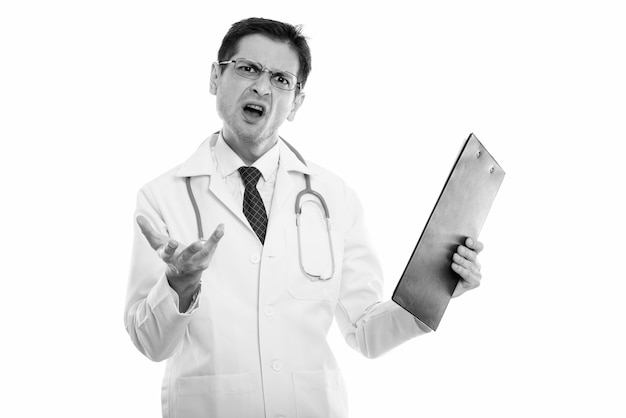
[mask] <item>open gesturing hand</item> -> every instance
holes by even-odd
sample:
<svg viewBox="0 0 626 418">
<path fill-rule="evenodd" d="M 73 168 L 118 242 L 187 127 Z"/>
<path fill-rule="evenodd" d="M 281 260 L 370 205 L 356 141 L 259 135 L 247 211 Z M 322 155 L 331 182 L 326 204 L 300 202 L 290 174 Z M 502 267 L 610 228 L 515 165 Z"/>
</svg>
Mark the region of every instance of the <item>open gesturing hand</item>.
<svg viewBox="0 0 626 418">
<path fill-rule="evenodd" d="M 150 245 L 167 265 L 166 276 L 171 287 L 179 294 L 181 311 L 188 297 L 189 301 L 200 283 L 202 272 L 207 269 L 217 245 L 224 234 L 224 224 L 219 224 L 209 239 L 205 241 L 196 241 L 184 248 L 178 241 L 156 232 L 147 219 L 140 215 L 137 219 L 137 223 Z"/>
</svg>

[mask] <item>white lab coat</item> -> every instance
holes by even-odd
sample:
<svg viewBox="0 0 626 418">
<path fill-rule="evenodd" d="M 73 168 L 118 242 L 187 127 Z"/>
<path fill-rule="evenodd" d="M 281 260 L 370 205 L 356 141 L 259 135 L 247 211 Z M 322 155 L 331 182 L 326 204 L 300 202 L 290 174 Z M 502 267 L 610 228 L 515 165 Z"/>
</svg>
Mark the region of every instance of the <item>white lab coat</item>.
<svg viewBox="0 0 626 418">
<path fill-rule="evenodd" d="M 126 328 L 134 344 L 145 355 L 156 362 L 168 359 L 162 389 L 163 416 L 167 418 L 222 417 L 347 417 L 347 401 L 341 373 L 325 338 L 334 317 L 347 343 L 367 357 L 374 357 L 422 333 L 413 317 L 391 301 L 381 302 L 382 284 L 381 269 L 367 238 L 360 203 L 354 193 L 340 178 L 313 164 L 305 165 L 280 140 L 279 165 L 264 247 L 259 241 L 232 195 L 220 181 L 211 181 L 218 175 L 212 161 L 210 146 L 218 139 L 214 134 L 187 161 L 144 186 L 138 194 L 136 215 L 144 215 L 157 230 L 186 245 L 198 239 L 195 215 L 185 185 L 185 177 L 189 176 L 202 217 L 204 236 L 209 237 L 219 223 L 225 224 L 225 232 L 203 277 L 197 308 L 181 315 L 164 274 L 165 266 L 136 226 L 125 314 Z M 313 188 L 325 197 L 331 214 L 336 273 L 332 279 L 312 281 L 302 274 L 299 264 L 294 205 L 296 194 L 305 186 L 303 173 L 310 174 Z"/>
</svg>

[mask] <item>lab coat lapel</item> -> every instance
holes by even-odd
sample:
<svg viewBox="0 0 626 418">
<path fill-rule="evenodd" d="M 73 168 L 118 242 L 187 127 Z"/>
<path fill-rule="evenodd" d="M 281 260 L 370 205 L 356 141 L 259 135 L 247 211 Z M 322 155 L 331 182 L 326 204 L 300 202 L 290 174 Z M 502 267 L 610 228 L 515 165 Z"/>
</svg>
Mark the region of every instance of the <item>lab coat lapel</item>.
<svg viewBox="0 0 626 418">
<path fill-rule="evenodd" d="M 210 181 L 209 185 L 209 189 L 218 200 L 223 204 L 245 225 L 252 230 L 247 219 L 244 214 L 242 208 L 236 200 L 230 191 L 226 187 L 224 182 L 220 181 Z"/>
<path fill-rule="evenodd" d="M 282 141 L 279 141 L 280 150 L 279 164 L 270 217 L 269 223 L 277 222 L 282 213 L 283 207 L 288 201 L 290 205 L 293 205 L 293 199 L 289 200 L 288 198 L 294 191 L 295 184 L 292 176 L 298 175 L 301 176 L 305 173 L 312 174 L 311 169 L 299 160 L 296 156 Z"/>
<path fill-rule="evenodd" d="M 227 188 L 223 182 L 217 180 L 219 175 L 213 161 L 211 153 L 211 148 L 217 140 L 218 134 L 216 133 L 201 144 L 194 154 L 191 155 L 188 160 L 183 163 L 177 172 L 177 176 L 184 177 L 209 176 L 209 192 L 237 218 L 245 225 L 252 230 L 240 206 L 232 194 Z M 199 193 L 205 193 L 205 190 L 200 190 Z"/>
<path fill-rule="evenodd" d="M 278 220 L 282 208 L 291 192 L 294 187 L 294 183 L 290 176 L 290 173 L 282 167 L 280 163 L 277 174 L 271 210 L 269 223 L 272 224 Z"/>
</svg>

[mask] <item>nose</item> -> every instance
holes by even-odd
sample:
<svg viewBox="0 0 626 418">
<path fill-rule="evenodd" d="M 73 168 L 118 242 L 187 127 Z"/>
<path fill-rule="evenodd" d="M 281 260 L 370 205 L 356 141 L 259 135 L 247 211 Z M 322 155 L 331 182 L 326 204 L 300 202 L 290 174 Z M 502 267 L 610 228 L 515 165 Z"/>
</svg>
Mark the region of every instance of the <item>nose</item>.
<svg viewBox="0 0 626 418">
<path fill-rule="evenodd" d="M 258 95 L 262 96 L 271 93 L 271 83 L 270 79 L 271 77 L 271 73 L 268 69 L 264 69 L 258 79 L 256 79 L 252 87 L 253 91 L 257 93 Z"/>
</svg>

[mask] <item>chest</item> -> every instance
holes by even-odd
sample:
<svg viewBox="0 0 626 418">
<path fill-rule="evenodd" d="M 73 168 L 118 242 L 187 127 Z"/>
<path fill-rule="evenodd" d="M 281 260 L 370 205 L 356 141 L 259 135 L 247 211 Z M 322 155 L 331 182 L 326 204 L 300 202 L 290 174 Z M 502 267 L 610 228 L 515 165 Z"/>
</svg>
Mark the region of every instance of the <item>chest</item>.
<svg viewBox="0 0 626 418">
<path fill-rule="evenodd" d="M 224 234 L 204 275 L 203 284 L 211 287 L 214 294 L 225 295 L 253 304 L 264 290 L 268 298 L 333 302 L 337 300 L 341 282 L 346 225 L 346 221 L 341 208 L 346 206 L 337 190 L 323 186 L 321 180 L 314 184 L 319 196 L 307 194 L 300 197 L 300 215 L 296 215 L 296 200 L 306 184 L 302 175 L 290 177 L 281 186 L 280 177 L 273 194 L 265 244 L 261 244 L 242 211 L 241 204 L 228 188 L 211 183 L 208 177 L 193 178 L 191 185 L 196 209 L 184 184 L 180 184 L 177 190 L 171 190 L 170 196 L 163 204 L 163 217 L 171 237 L 188 244 L 198 239 L 199 224 L 205 237 L 209 237 L 219 224 L 224 224 Z M 326 219 L 325 205 L 328 209 L 330 220 Z"/>
</svg>

